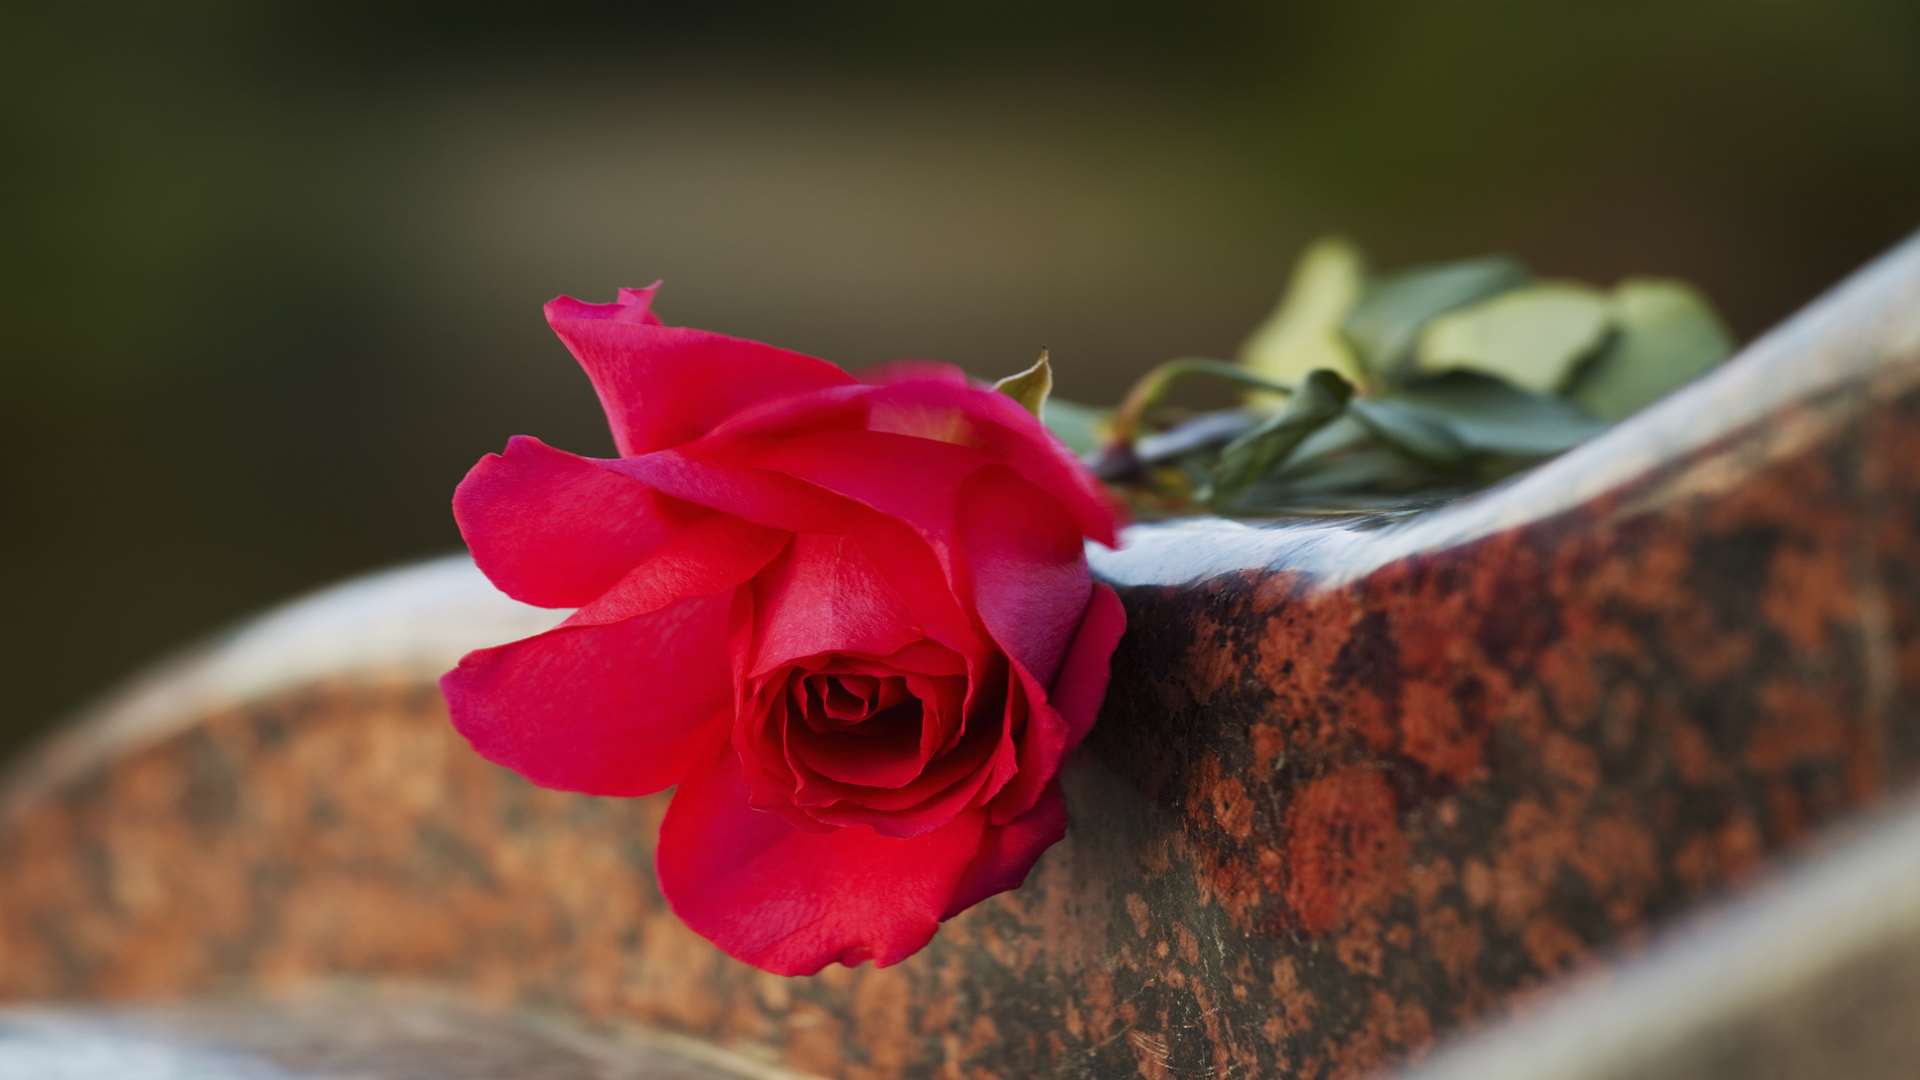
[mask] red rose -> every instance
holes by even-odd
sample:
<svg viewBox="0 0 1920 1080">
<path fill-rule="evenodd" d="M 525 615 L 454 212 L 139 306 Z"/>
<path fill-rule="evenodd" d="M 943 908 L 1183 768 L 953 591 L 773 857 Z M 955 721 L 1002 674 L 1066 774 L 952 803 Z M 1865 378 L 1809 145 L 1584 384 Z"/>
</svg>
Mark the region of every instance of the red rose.
<svg viewBox="0 0 1920 1080">
<path fill-rule="evenodd" d="M 1067 824 L 1056 771 L 1093 723 L 1125 616 L 1114 592 L 1088 576 L 1084 538 L 1113 545 L 1117 513 L 1097 483 L 1019 404 L 941 365 L 911 364 L 864 383 L 818 358 L 658 321 L 649 290 L 623 290 L 614 305 L 555 299 L 546 317 L 594 382 L 621 457 L 585 459 L 522 436 L 477 463 L 454 495 L 455 517 L 478 565 L 502 591 L 531 604 L 579 609 L 552 632 L 468 655 L 442 682 L 455 725 L 481 754 L 548 788 L 632 797 L 677 784 L 656 855 L 660 887 L 679 917 L 731 955 L 776 973 L 808 974 L 831 962 L 893 964 L 924 946 L 941 920 L 1019 883 Z"/>
</svg>

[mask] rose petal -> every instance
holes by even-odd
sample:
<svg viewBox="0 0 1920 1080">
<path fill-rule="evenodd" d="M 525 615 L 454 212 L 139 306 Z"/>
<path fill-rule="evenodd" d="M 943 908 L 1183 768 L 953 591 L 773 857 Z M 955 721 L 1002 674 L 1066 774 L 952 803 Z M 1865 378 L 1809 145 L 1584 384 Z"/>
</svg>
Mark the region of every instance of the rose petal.
<svg viewBox="0 0 1920 1080">
<path fill-rule="evenodd" d="M 747 458 L 756 466 L 791 476 L 858 502 L 886 516 L 901 520 L 916 530 L 937 555 L 950 580 L 957 580 L 953 567 L 954 525 L 958 492 L 969 477 L 994 463 L 992 458 L 968 447 L 895 433 L 842 429 L 805 432 L 769 441 L 750 450 Z"/>
<path fill-rule="evenodd" d="M 1041 423 L 1010 397 L 985 387 L 957 385 L 944 379 L 911 379 L 879 386 L 871 397 L 870 429 L 948 439 L 957 429 L 964 432 L 964 443 L 1008 465 L 1066 509 L 1085 536 L 1113 548 L 1123 513 L 1105 489 Z"/>
<path fill-rule="evenodd" d="M 568 625 L 607 624 L 651 612 L 685 597 L 721 593 L 741 584 L 772 561 L 788 543 L 791 534 L 757 526 L 726 515 L 709 513 L 672 532 L 620 581 L 568 619 Z"/>
<path fill-rule="evenodd" d="M 717 426 L 698 442 L 688 445 L 687 450 L 699 456 L 726 457 L 743 445 L 771 440 L 809 431 L 836 429 L 864 430 L 870 410 L 869 400 L 876 391 L 875 387 L 862 384 L 835 386 L 805 394 L 764 401 L 739 411 Z"/>
<path fill-rule="evenodd" d="M 733 697 L 725 643 L 731 596 L 722 595 L 686 599 L 659 610 L 606 625 L 566 625 L 525 640 L 468 654 L 441 682 L 454 725 L 481 755 L 545 787 L 598 795 L 640 796 L 672 785 L 725 742 Z"/>
<path fill-rule="evenodd" d="M 910 677 L 906 680 L 914 695 L 922 703 L 921 756 L 928 760 L 952 748 L 963 734 L 968 686 L 965 679 Z"/>
<path fill-rule="evenodd" d="M 925 769 L 917 716 L 901 715 L 873 718 L 864 725 L 876 728 L 872 733 L 852 734 L 838 732 L 822 735 L 804 724 L 788 724 L 786 754 L 799 780 L 795 801 L 804 804 L 810 800 L 810 788 L 822 779 L 867 788 L 897 788 L 910 782 Z"/>
<path fill-rule="evenodd" d="M 1018 770 L 994 798 L 990 808 L 994 823 L 1004 823 L 1029 811 L 1041 797 L 1044 785 L 1056 776 L 1066 754 L 1081 742 L 1093 724 L 1107 687 L 1111 656 L 1125 628 L 1125 611 L 1111 587 L 1096 583 L 1087 611 L 1050 694 L 1043 691 L 1029 673 L 1017 669 L 1016 697 L 1025 703 L 1025 724 L 1021 732 Z"/>
<path fill-rule="evenodd" d="M 909 687 L 902 677 L 861 674 L 830 675 L 815 673 L 796 678 L 792 689 L 795 705 L 802 710 L 803 718 L 813 730 L 822 733 L 851 730 L 865 720 L 910 699 Z"/>
<path fill-rule="evenodd" d="M 963 659 L 969 672 L 978 676 L 992 651 L 974 619 L 965 612 L 954 586 L 923 539 L 896 519 L 871 513 L 852 527 L 850 533 L 862 545 L 877 573 L 893 586 L 930 644 L 940 646 Z"/>
<path fill-rule="evenodd" d="M 654 326 L 663 325 L 662 320 L 650 308 L 662 283 L 656 282 L 642 289 L 620 288 L 617 292 L 617 301 L 611 304 L 595 304 L 564 296 L 556 298 L 548 304 L 549 318 L 555 310 L 570 319 L 597 319 Z"/>
<path fill-rule="evenodd" d="M 964 447 L 849 427 L 767 434 L 763 429 L 729 443 L 717 435 L 696 447 L 699 456 L 670 452 L 626 460 L 618 468 L 673 496 L 787 528 L 816 532 L 843 532 L 861 536 L 876 567 L 893 580 L 916 582 L 906 593 L 930 636 L 971 655 L 983 644 L 954 596 L 955 575 L 950 561 L 955 492 L 967 477 L 992 461 Z M 863 415 L 836 418 L 833 422 L 864 423 Z M 826 423 L 826 416 L 807 416 L 809 422 Z"/>
<path fill-rule="evenodd" d="M 966 567 L 972 574 L 971 594 L 980 619 L 1008 656 L 1045 685 L 1052 680 L 1085 612 L 1092 587 L 1079 530 L 1053 500 L 1007 468 L 997 466 L 974 475 L 958 495 L 958 533 Z"/>
<path fill-rule="evenodd" d="M 943 827 L 958 815 L 987 803 L 1014 772 L 1017 754 L 1009 734 L 984 725 L 969 730 L 956 747 L 932 763 L 911 782 L 895 788 L 863 788 L 816 779 L 808 786 L 805 813 L 818 822 L 843 826 L 864 826 L 888 836 L 913 836 Z"/>
<path fill-rule="evenodd" d="M 756 342 L 689 328 L 668 327 L 628 313 L 653 297 L 651 289 L 622 293 L 622 303 L 594 306 L 564 296 L 546 305 L 547 321 L 590 377 L 607 417 L 620 455 L 627 456 L 678 445 L 699 437 L 738 411 L 759 402 L 855 382 L 850 375 L 823 360 Z"/>
<path fill-rule="evenodd" d="M 795 666 L 808 672 L 832 675 L 862 675 L 875 678 L 882 678 L 905 673 L 934 676 L 963 674 L 968 670 L 963 659 L 952 650 L 931 641 L 921 640 L 885 657 L 827 656 L 810 657 L 797 662 Z"/>
<path fill-rule="evenodd" d="M 682 921 L 733 957 L 780 975 L 808 975 L 835 961 L 852 966 L 871 960 L 884 967 L 906 958 L 928 942 L 942 917 L 954 910 L 963 881 L 977 891 L 981 875 L 974 870 L 984 826 L 984 814 L 963 814 L 941 829 L 910 838 L 885 837 L 865 829 L 847 828 L 817 833 L 797 829 L 777 815 L 752 810 L 734 755 L 724 752 L 678 787 L 663 823 L 656 863 L 661 890 Z"/>
<path fill-rule="evenodd" d="M 1124 513 L 1102 486 L 1040 422 L 1005 394 L 952 377 L 950 368 L 932 376 L 911 374 L 877 385 L 837 386 L 785 399 L 769 400 L 739 412 L 688 451 L 699 456 L 717 458 L 775 448 L 790 438 L 837 430 L 865 430 L 969 449 L 1011 468 L 1066 508 L 1085 536 L 1112 547 Z"/>
<path fill-rule="evenodd" d="M 759 676 L 781 665 L 840 653 L 880 660 L 922 645 L 961 657 L 971 670 L 988 651 L 972 620 L 967 617 L 927 547 L 900 523 L 848 505 L 840 523 L 846 531 L 833 534 L 803 533 L 756 584 L 760 616 L 743 676 Z"/>
<path fill-rule="evenodd" d="M 746 673 L 756 677 L 801 657 L 832 653 L 851 653 L 884 658 L 924 637 L 891 579 L 885 576 L 860 539 L 847 535 L 801 534 L 755 583 L 756 604 L 755 653 Z"/>
<path fill-rule="evenodd" d="M 893 788 L 855 786 L 815 777 L 803 792 L 805 812 L 814 822 L 865 826 L 889 836 L 910 836 L 937 828 L 967 809 L 988 804 L 1009 782 L 1018 767 L 1018 750 L 1012 727 L 1006 722 L 1008 667 L 1003 660 L 991 665 L 987 678 L 976 678 L 966 687 L 967 713 L 973 720 L 956 728 L 932 753 L 924 749 L 930 741 L 922 740 L 926 768 L 909 782 Z"/>
<path fill-rule="evenodd" d="M 1064 836 L 1068 822 L 1066 804 L 1056 780 L 1049 784 L 1029 811 L 1009 823 L 989 827 L 984 834 L 978 851 L 942 918 L 949 918 L 995 894 L 1017 888 L 1023 883 L 1041 854 Z"/>
<path fill-rule="evenodd" d="M 1055 678 L 1048 696 L 1051 704 L 1065 721 L 1068 729 L 1067 750 L 1077 746 L 1092 727 L 1105 696 L 1110 676 L 1111 658 L 1124 633 L 1127 619 L 1124 607 L 1115 591 L 1104 583 L 1096 583 L 1087 610 L 1067 656 Z"/>
<path fill-rule="evenodd" d="M 784 814 L 801 824 L 820 826 L 791 804 L 798 782 L 787 750 L 790 727 L 798 720 L 790 695 L 774 688 L 774 680 L 760 685 L 737 707 L 730 738 L 733 755 L 739 763 L 750 792 L 750 803 L 757 809 Z"/>
<path fill-rule="evenodd" d="M 860 508 L 841 497 L 781 474 L 736 463 L 695 459 L 672 449 L 614 460 L 592 459 L 595 464 L 617 475 L 638 481 L 656 492 L 695 505 L 728 513 L 759 524 L 798 531 L 842 532 L 850 515 L 859 515 Z"/>
<path fill-rule="evenodd" d="M 528 436 L 515 436 L 501 454 L 484 456 L 459 485 L 452 504 L 457 523 L 478 567 L 503 592 L 526 603 L 549 607 L 576 607 L 588 603 L 618 581 L 683 518 L 682 508 L 641 482 L 605 469 L 603 463 L 558 450 Z"/>
<path fill-rule="evenodd" d="M 670 538 L 610 590 L 553 631 L 469 655 L 441 681 L 457 728 L 487 757 L 542 785 L 597 794 L 639 795 L 670 785 L 725 735 L 734 693 L 727 648 L 735 591 L 782 550 L 787 536 L 712 514 Z"/>
</svg>

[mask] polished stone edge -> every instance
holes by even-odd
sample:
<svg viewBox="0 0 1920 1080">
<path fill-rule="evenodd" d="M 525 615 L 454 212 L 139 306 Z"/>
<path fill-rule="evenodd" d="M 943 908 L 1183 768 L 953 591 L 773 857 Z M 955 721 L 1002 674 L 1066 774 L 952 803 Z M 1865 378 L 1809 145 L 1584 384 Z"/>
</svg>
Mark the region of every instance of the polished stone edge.
<svg viewBox="0 0 1920 1080">
<path fill-rule="evenodd" d="M 1706 1080 L 1723 1077 L 1830 1075 L 1872 1080 L 1909 1076 L 1920 1055 L 1920 965 L 1920 799 L 1913 799 L 1836 831 L 1811 855 L 1787 865 L 1778 878 L 1721 907 L 1710 908 L 1661 934 L 1644 953 L 1512 1020 L 1450 1045 L 1412 1075 L 1419 1080 L 1625 1080 Z"/>
<path fill-rule="evenodd" d="M 544 632 L 566 615 L 521 604 L 499 593 L 463 554 L 370 574 L 299 598 L 155 666 L 59 728 L 0 773 L 0 824 L 45 793 L 107 758 L 162 741 L 207 716 L 286 689 L 350 673 L 415 682 L 436 678 L 470 650 Z"/>
</svg>

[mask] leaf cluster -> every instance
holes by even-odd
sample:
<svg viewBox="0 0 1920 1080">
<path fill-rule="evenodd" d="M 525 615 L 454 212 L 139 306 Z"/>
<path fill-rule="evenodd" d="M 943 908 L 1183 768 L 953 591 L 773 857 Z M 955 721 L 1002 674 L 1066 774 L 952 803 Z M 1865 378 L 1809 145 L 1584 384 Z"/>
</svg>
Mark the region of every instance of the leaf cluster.
<svg viewBox="0 0 1920 1080">
<path fill-rule="evenodd" d="M 1375 275 L 1352 244 L 1332 238 L 1315 244 L 1301 257 L 1278 307 L 1248 338 L 1236 361 L 1177 359 L 1154 369 L 1112 412 L 1053 401 L 1044 416 L 1057 435 L 1146 511 L 1264 514 L 1448 493 L 1483 484 L 1572 447 L 1725 360 L 1733 342 L 1709 303 L 1688 284 L 1667 278 L 1630 278 L 1608 289 L 1566 280 L 1538 279 L 1513 258 L 1485 257 Z M 1245 388 L 1240 407 L 1223 413 L 1191 414 L 1169 404 L 1176 383 L 1199 378 L 1226 379 Z"/>
</svg>

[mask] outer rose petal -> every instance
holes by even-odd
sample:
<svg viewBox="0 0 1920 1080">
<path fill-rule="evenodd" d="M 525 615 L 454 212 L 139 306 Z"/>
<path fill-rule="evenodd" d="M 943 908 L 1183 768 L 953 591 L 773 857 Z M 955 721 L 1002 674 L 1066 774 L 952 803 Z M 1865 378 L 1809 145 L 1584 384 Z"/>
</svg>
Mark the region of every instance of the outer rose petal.
<svg viewBox="0 0 1920 1080">
<path fill-rule="evenodd" d="M 991 826 L 984 833 L 980 848 L 942 918 L 949 918 L 991 896 L 1020 886 L 1041 854 L 1064 836 L 1067 825 L 1067 809 L 1056 779 L 1046 787 L 1030 810 L 1005 825 Z"/>
<path fill-rule="evenodd" d="M 1104 584 L 1096 584 L 1084 617 L 1050 693 L 1043 695 L 1027 675 L 1023 682 L 1030 704 L 1020 748 L 1020 769 L 990 804 L 996 823 L 1027 812 L 1041 796 L 1042 787 L 1055 776 L 1066 753 L 1078 745 L 1093 725 L 1108 683 L 1111 656 L 1125 629 L 1125 612 L 1116 593 Z"/>
<path fill-rule="evenodd" d="M 983 387 L 955 384 L 945 380 L 918 379 L 882 385 L 874 390 L 871 428 L 938 438 L 948 425 L 944 413 L 962 413 L 974 423 L 966 443 L 1006 463 L 1068 511 L 1084 535 L 1108 547 L 1115 546 L 1122 513 L 1104 488 L 1036 418 L 1005 394 Z"/>
<path fill-rule="evenodd" d="M 593 794 L 638 795 L 668 787 L 725 739 L 732 701 L 732 675 L 727 655 L 729 615 L 735 589 L 768 562 L 786 542 L 786 536 L 717 515 L 683 531 L 638 566 L 613 589 L 554 630 L 517 642 L 469 654 L 441 683 L 456 726 L 484 756 L 544 786 Z"/>
<path fill-rule="evenodd" d="M 637 796 L 671 786 L 725 741 L 732 694 L 725 648 L 729 595 L 691 598 L 656 612 L 605 625 L 566 625 L 529 639 L 468 654 L 441 682 L 454 725 L 481 755 L 542 786 L 594 795 Z"/>
<path fill-rule="evenodd" d="M 656 326 L 663 325 L 662 320 L 650 308 L 660 286 L 660 281 L 641 289 L 618 288 L 616 302 L 609 304 L 593 304 L 562 296 L 549 303 L 549 309 L 557 308 L 569 317 L 607 319 L 613 321 Z"/>
<path fill-rule="evenodd" d="M 1126 613 L 1117 593 L 1105 583 L 1096 583 L 1089 605 L 1073 643 L 1049 694 L 1051 703 L 1065 721 L 1069 732 L 1067 750 L 1077 746 L 1091 729 L 1105 696 L 1110 676 L 1110 661 L 1126 628 Z"/>
<path fill-rule="evenodd" d="M 781 474 L 728 462 L 694 459 L 676 450 L 663 450 L 615 460 L 592 459 L 600 468 L 642 483 L 659 494 L 728 513 L 759 524 L 796 531 L 839 532 L 854 507 L 839 496 Z"/>
<path fill-rule="evenodd" d="M 852 966 L 870 959 L 883 968 L 905 958 L 928 943 L 942 918 L 953 912 L 960 889 L 982 878 L 974 869 L 986 823 L 983 812 L 971 812 L 932 832 L 909 838 L 889 838 L 859 827 L 813 832 L 798 830 L 778 815 L 752 810 L 735 756 L 721 752 L 710 767 L 687 778 L 677 790 L 663 822 L 656 862 L 661 889 L 674 910 L 687 925 L 735 958 L 781 975 L 807 975 L 835 961 Z"/>
<path fill-rule="evenodd" d="M 914 364 L 875 385 L 839 386 L 782 399 L 771 399 L 744 410 L 687 450 L 705 457 L 724 458 L 744 444 L 750 454 L 756 441 L 775 447 L 794 434 L 852 429 L 914 438 L 966 448 L 1009 467 L 1064 506 L 1085 535 L 1111 548 L 1123 514 L 1101 485 L 1032 415 L 1004 394 L 966 381 L 954 368 Z"/>
<path fill-rule="evenodd" d="M 515 436 L 501 454 L 483 457 L 460 483 L 453 500 L 454 516 L 477 565 L 500 590 L 526 603 L 550 607 L 575 607 L 588 603 L 613 585 L 662 539 L 676 519 L 676 507 L 645 484 L 607 469 L 603 463 L 558 450 L 528 436 Z"/>
<path fill-rule="evenodd" d="M 1045 685 L 1052 681 L 1086 610 L 1092 587 L 1080 532 L 1048 496 L 1002 466 L 978 472 L 957 495 L 958 536 L 963 556 L 959 561 L 970 572 L 972 600 L 984 625 L 1009 657 Z"/>
<path fill-rule="evenodd" d="M 656 611 L 682 598 L 724 593 L 745 582 L 775 558 L 792 538 L 786 533 L 757 526 L 723 514 L 710 513 L 674 531 L 614 586 L 570 617 L 568 625 L 604 625 Z"/>
<path fill-rule="evenodd" d="M 950 566 L 956 502 L 961 485 L 975 473 L 993 464 L 993 459 L 969 447 L 891 433 L 841 428 L 796 433 L 752 449 L 748 458 L 754 465 L 791 476 L 858 502 L 882 514 L 899 519 L 915 529 L 940 557 L 943 565 Z"/>
<path fill-rule="evenodd" d="M 627 456 L 678 445 L 702 435 L 735 412 L 759 402 L 854 382 L 851 376 L 825 361 L 765 344 L 689 328 L 672 328 L 626 315 L 629 309 L 651 301 L 651 290 L 623 291 L 621 304 L 591 305 L 563 296 L 547 304 L 546 313 L 550 325 L 587 372 L 606 414 L 620 455 Z"/>
</svg>

